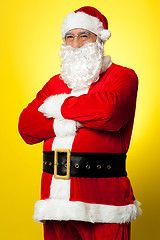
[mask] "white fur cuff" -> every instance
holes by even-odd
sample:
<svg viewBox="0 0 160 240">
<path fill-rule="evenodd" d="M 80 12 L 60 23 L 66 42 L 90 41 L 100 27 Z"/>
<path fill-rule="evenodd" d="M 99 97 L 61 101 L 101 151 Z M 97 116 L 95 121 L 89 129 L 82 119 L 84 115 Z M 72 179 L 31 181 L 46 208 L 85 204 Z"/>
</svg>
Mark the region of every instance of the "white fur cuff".
<svg viewBox="0 0 160 240">
<path fill-rule="evenodd" d="M 71 95 L 69 94 L 62 94 L 58 95 L 54 95 L 47 98 L 44 102 L 38 109 L 38 111 L 42 113 L 48 118 L 63 118 L 61 114 L 61 107 L 65 99 Z"/>
<path fill-rule="evenodd" d="M 76 125 L 77 127 L 77 122 L 73 120 L 61 119 L 55 119 L 54 122 L 54 131 L 57 137 L 71 136 L 75 136 L 76 134 L 77 129 Z"/>
</svg>

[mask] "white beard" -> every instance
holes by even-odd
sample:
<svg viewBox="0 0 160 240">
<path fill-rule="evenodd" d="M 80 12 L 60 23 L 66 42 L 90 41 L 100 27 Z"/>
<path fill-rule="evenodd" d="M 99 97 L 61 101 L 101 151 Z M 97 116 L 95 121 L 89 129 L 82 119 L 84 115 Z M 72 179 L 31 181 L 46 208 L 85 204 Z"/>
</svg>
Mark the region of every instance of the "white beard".
<svg viewBox="0 0 160 240">
<path fill-rule="evenodd" d="M 70 89 L 79 90 L 81 89 L 90 87 L 91 84 L 98 81 L 101 71 L 103 63 L 104 50 L 103 45 L 97 42 L 93 42 L 95 43 L 88 43 L 79 48 L 73 48 L 73 47 L 62 44 L 61 47 L 60 58 L 61 56 L 61 74 L 60 76 Z"/>
</svg>

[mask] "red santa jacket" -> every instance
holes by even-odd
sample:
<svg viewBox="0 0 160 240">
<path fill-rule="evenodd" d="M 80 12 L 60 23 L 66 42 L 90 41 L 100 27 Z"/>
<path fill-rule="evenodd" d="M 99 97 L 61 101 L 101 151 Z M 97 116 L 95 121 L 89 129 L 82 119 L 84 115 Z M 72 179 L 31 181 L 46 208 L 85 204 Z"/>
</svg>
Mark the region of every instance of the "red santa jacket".
<svg viewBox="0 0 160 240">
<path fill-rule="evenodd" d="M 79 91 L 75 91 L 68 88 L 59 75 L 52 77 L 37 95 L 35 99 L 24 109 L 20 116 L 19 123 L 19 131 L 23 139 L 29 144 L 33 144 L 44 141 L 43 151 L 53 151 L 57 148 L 64 148 L 69 149 L 73 152 L 120 153 L 126 153 L 129 146 L 132 131 L 135 109 L 138 84 L 138 78 L 133 70 L 112 63 L 106 72 L 102 73 L 98 81 L 89 87 Z M 42 176 L 41 195 L 41 199 L 36 203 L 34 217 L 36 221 L 51 220 L 77 220 L 93 222 L 124 223 L 134 220 L 140 214 L 139 203 L 135 200 L 130 182 L 128 177 L 108 178 L 84 178 L 72 177 L 68 180 L 57 179 L 51 174 L 43 172 Z"/>
</svg>

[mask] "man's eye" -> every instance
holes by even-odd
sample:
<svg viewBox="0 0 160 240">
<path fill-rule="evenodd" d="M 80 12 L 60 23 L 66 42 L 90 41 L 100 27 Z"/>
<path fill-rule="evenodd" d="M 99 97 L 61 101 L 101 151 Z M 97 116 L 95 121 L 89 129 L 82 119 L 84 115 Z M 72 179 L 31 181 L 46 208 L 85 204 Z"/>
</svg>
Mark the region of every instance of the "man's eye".
<svg viewBox="0 0 160 240">
<path fill-rule="evenodd" d="M 67 37 L 66 35 L 66 39 L 72 39 L 74 37 L 72 35 L 68 35 Z"/>
<path fill-rule="evenodd" d="M 81 35 L 82 38 L 88 38 L 90 36 L 86 35 Z"/>
<path fill-rule="evenodd" d="M 83 41 L 87 41 L 89 39 L 89 35 L 85 34 L 81 34 L 83 35 L 80 35 L 80 40 Z"/>
</svg>

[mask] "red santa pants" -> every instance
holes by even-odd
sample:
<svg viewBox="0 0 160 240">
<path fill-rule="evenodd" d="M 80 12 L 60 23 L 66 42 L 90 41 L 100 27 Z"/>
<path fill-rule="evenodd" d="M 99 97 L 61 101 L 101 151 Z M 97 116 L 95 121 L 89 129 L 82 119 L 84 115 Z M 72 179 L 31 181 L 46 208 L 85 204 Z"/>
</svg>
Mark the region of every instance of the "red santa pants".
<svg viewBox="0 0 160 240">
<path fill-rule="evenodd" d="M 130 240 L 130 223 L 128 224 L 114 224 L 108 223 L 104 224 L 100 223 L 94 223 L 96 224 L 86 222 L 74 221 L 47 221 L 44 225 L 44 240 Z"/>
</svg>

